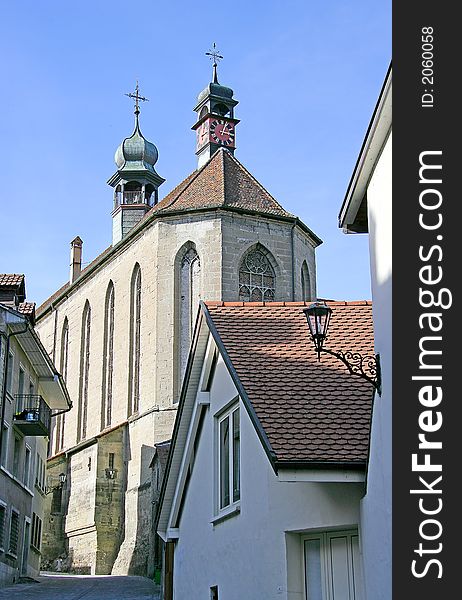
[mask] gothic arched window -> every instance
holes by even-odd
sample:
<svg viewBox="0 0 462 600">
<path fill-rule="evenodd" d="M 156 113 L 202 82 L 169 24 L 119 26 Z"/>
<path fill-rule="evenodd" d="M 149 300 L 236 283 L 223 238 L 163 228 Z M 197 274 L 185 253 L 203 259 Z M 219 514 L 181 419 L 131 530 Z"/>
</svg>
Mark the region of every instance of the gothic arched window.
<svg viewBox="0 0 462 600">
<path fill-rule="evenodd" d="M 275 271 L 269 260 L 269 253 L 263 246 L 259 245 L 250 249 L 244 256 L 241 262 L 239 270 L 239 298 L 243 301 L 273 301 L 275 296 Z"/>
<path fill-rule="evenodd" d="M 301 277 L 302 299 L 304 301 L 309 301 L 311 298 L 311 289 L 309 272 L 308 267 L 306 261 L 303 261 L 301 272 Z"/>
<path fill-rule="evenodd" d="M 177 279 L 178 284 L 177 293 L 178 337 L 179 341 L 178 348 L 178 375 L 180 384 L 185 371 L 197 310 L 201 296 L 200 287 L 200 274 L 201 266 L 199 256 L 193 243 L 189 242 L 186 247 L 181 250 L 179 255 Z"/>
<path fill-rule="evenodd" d="M 88 404 L 88 388 L 90 357 L 90 341 L 91 319 L 91 308 L 87 299 L 82 316 L 81 339 L 80 368 L 79 387 L 78 416 L 78 422 L 77 441 L 85 439 L 87 430 Z"/>
<path fill-rule="evenodd" d="M 129 398 L 128 415 L 138 412 L 140 399 L 140 371 L 141 337 L 141 270 L 139 264 L 136 264 L 133 271 L 131 282 L 130 324 L 130 344 L 129 348 L 130 354 L 129 359 Z"/>
<path fill-rule="evenodd" d="M 105 304 L 104 327 L 103 367 L 102 380 L 101 424 L 101 428 L 103 429 L 111 424 L 113 383 L 113 372 L 114 358 L 113 354 L 114 346 L 114 313 L 115 295 L 113 282 L 111 280 L 107 288 Z"/>
<path fill-rule="evenodd" d="M 60 355 L 60 372 L 64 380 L 67 381 L 68 363 L 69 328 L 67 316 L 65 318 L 63 324 L 61 336 Z M 64 413 L 56 417 L 55 440 L 55 453 L 58 453 L 64 446 L 64 437 L 65 413 Z"/>
</svg>

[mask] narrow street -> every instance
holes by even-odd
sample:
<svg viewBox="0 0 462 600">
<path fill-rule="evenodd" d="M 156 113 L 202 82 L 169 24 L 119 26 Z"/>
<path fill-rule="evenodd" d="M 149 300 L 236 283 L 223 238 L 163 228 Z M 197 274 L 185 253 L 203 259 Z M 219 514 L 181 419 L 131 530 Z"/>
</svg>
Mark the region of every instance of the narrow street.
<svg viewBox="0 0 462 600">
<path fill-rule="evenodd" d="M 0 588 L 0 600 L 104 600 L 159 600 L 159 587 L 148 578 L 133 576 L 90 576 L 42 575 L 35 581 L 16 584 L 10 587 Z"/>
</svg>

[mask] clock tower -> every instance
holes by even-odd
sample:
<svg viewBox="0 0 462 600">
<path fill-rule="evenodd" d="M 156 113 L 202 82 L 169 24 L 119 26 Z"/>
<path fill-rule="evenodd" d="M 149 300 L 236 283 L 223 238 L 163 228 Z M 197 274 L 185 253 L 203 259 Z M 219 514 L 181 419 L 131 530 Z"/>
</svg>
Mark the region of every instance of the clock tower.
<svg viewBox="0 0 462 600">
<path fill-rule="evenodd" d="M 198 169 L 221 147 L 225 147 L 233 154 L 235 147 L 235 127 L 240 120 L 234 118 L 234 108 L 239 102 L 233 98 L 233 90 L 219 83 L 217 75 L 217 61 L 223 57 L 219 55 L 214 43 L 212 51 L 206 53 L 213 61 L 213 73 L 212 80 L 199 95 L 197 104 L 194 109 L 198 116 L 197 120 L 192 129 L 196 131 L 196 154 L 198 158 Z"/>
</svg>

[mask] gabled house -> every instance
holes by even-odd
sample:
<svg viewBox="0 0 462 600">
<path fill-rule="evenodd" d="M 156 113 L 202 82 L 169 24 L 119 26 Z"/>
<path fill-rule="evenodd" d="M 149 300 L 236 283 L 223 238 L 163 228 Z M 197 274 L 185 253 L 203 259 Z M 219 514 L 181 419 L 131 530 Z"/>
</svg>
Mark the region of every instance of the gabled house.
<svg viewBox="0 0 462 600">
<path fill-rule="evenodd" d="M 346 600 L 363 598 L 363 578 L 360 553 L 359 508 L 364 489 L 365 471 L 368 455 L 372 386 L 363 379 L 352 377 L 341 363 L 330 355 L 317 362 L 303 311 L 305 302 L 201 302 L 184 381 L 162 488 L 156 530 L 165 543 L 163 578 L 164 600 L 186 600 L 192 598 L 299 599 Z M 373 344 L 371 302 L 328 302 L 333 311 L 328 345 L 333 349 L 370 354 Z"/>
</svg>

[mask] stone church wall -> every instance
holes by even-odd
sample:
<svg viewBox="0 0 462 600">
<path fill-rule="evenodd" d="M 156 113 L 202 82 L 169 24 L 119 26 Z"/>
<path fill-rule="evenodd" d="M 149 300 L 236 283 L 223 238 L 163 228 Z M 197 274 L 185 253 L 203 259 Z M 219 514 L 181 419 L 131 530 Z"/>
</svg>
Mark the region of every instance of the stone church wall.
<svg viewBox="0 0 462 600">
<path fill-rule="evenodd" d="M 306 233 L 287 222 L 220 211 L 163 217 L 134 232 L 113 249 L 92 272 L 87 271 L 37 324 L 39 336 L 60 370 L 61 338 L 65 317 L 69 327 L 67 383 L 74 408 L 65 415 L 64 449 L 68 457 L 69 480 L 66 484 L 68 513 L 59 520 L 45 522 L 45 536 L 47 540 L 47 560 L 65 545 L 72 568 L 81 572 L 125 574 L 142 574 L 146 572 L 152 519 L 150 463 L 156 443 L 170 439 L 180 390 L 178 355 L 178 266 L 185 250 L 193 246 L 199 257 L 201 300 L 239 300 L 238 275 L 240 260 L 247 249 L 258 242 L 271 252 L 276 262 L 276 300 L 292 300 L 292 234 L 294 243 L 296 299 L 301 299 L 300 270 L 304 259 L 315 282 L 314 249 Z M 135 415 L 128 416 L 128 393 L 130 312 L 132 273 L 137 263 L 141 270 L 140 409 Z M 102 372 L 106 292 L 110 281 L 114 284 L 115 302 L 112 420 L 108 431 L 102 431 Z M 78 411 L 81 365 L 82 314 L 87 300 L 91 309 L 90 352 L 88 383 L 88 415 L 85 439 L 78 444 Z M 120 469 L 117 479 L 110 486 L 105 474 L 108 452 L 115 452 Z M 114 525 L 120 521 L 123 525 L 120 535 L 114 534 Z M 65 529 L 67 541 L 56 533 L 60 526 Z M 55 469 L 57 458 L 50 458 L 49 469 Z M 55 453 L 55 441 L 53 437 L 51 449 Z"/>
</svg>

